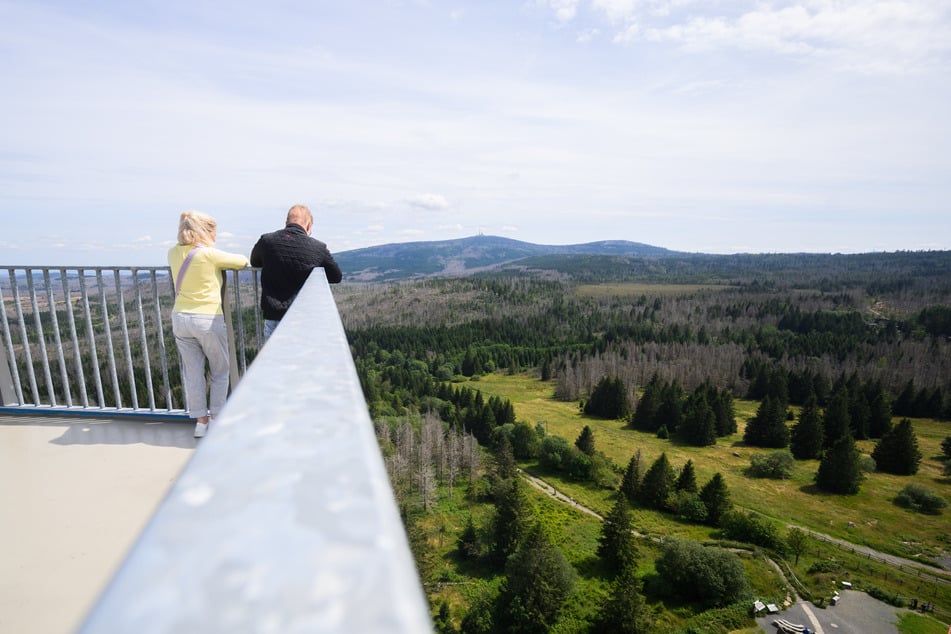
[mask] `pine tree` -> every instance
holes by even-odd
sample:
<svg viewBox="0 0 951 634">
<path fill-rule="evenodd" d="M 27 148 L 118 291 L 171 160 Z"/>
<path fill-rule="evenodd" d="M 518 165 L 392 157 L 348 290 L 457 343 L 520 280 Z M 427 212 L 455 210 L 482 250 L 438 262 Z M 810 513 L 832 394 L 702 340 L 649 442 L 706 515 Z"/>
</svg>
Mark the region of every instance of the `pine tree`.
<svg viewBox="0 0 951 634">
<path fill-rule="evenodd" d="M 463 559 L 477 559 L 481 553 L 481 545 L 479 541 L 477 530 L 470 514 L 465 528 L 457 541 L 457 550 Z"/>
<path fill-rule="evenodd" d="M 658 420 L 658 412 L 660 407 L 662 387 L 661 381 L 658 375 L 654 374 L 646 386 L 642 395 L 633 414 L 631 422 L 631 426 L 641 431 L 652 433 L 656 432 L 661 423 Z"/>
<path fill-rule="evenodd" d="M 692 460 L 688 460 L 682 469 L 675 484 L 675 490 L 691 493 L 698 493 L 698 487 L 696 479 L 695 469 Z"/>
<path fill-rule="evenodd" d="M 673 469 L 665 453 L 661 453 L 642 478 L 639 500 L 646 507 L 658 510 L 665 510 L 668 499 L 673 492 L 676 477 Z"/>
<path fill-rule="evenodd" d="M 626 498 L 628 502 L 632 503 L 638 500 L 639 493 L 642 476 L 641 457 L 641 453 L 639 449 L 630 459 L 621 482 L 620 489 L 620 493 Z"/>
<path fill-rule="evenodd" d="M 635 564 L 630 564 L 621 569 L 613 581 L 608 599 L 604 604 L 596 620 L 594 631 L 604 634 L 649 634 L 653 629 L 652 614 L 641 593 L 641 583 L 637 575 L 637 570 Z"/>
<path fill-rule="evenodd" d="M 602 529 L 597 550 L 597 554 L 611 571 L 616 572 L 633 563 L 637 557 L 632 532 L 633 530 L 628 503 L 623 496 L 618 496 L 617 500 L 602 524 Z"/>
<path fill-rule="evenodd" d="M 583 453 L 589 456 L 593 456 L 595 452 L 595 438 L 590 426 L 585 425 L 575 442 L 575 446 Z"/>
<path fill-rule="evenodd" d="M 495 513 L 493 517 L 491 528 L 491 552 L 493 559 L 497 562 L 504 562 L 517 548 L 521 542 L 525 532 L 525 525 L 528 515 L 526 498 L 519 478 L 509 478 L 498 483 L 495 488 Z"/>
<path fill-rule="evenodd" d="M 892 429 L 892 425 L 891 420 L 893 415 L 887 393 L 883 389 L 879 389 L 876 394 L 870 405 L 869 430 L 869 438 L 881 438 Z"/>
<path fill-rule="evenodd" d="M 761 403 L 755 416 L 748 423 L 744 433 L 744 441 L 747 445 L 769 448 L 783 448 L 788 445 L 790 432 L 786 424 L 786 409 L 784 404 L 778 399 L 772 396 L 767 396 Z"/>
<path fill-rule="evenodd" d="M 728 390 L 722 390 L 720 391 L 715 391 L 715 396 L 711 402 L 711 406 L 714 411 L 716 419 L 716 435 L 719 437 L 729 436 L 737 432 L 737 427 L 734 408 L 733 397 Z"/>
<path fill-rule="evenodd" d="M 817 487 L 828 492 L 842 494 L 858 494 L 863 476 L 860 465 L 860 454 L 850 433 L 846 432 L 844 436 L 838 439 L 824 454 L 815 477 Z"/>
<path fill-rule="evenodd" d="M 871 408 L 864 391 L 857 384 L 857 378 L 853 383 L 854 387 L 850 387 L 850 399 L 849 408 L 850 426 L 854 438 L 860 440 L 869 439 L 870 427 Z"/>
<path fill-rule="evenodd" d="M 661 400 L 657 414 L 657 419 L 658 427 L 662 425 L 666 427 L 669 433 L 676 434 L 683 420 L 684 399 L 684 390 L 676 380 L 665 386 L 662 391 Z"/>
<path fill-rule="evenodd" d="M 504 632 L 547 633 L 557 619 L 565 601 L 572 591 L 577 575 L 560 550 L 553 545 L 540 524 L 536 523 L 529 531 L 521 545 L 508 561 L 505 568 L 506 576 L 501 585 L 494 616 L 495 631 Z"/>
<path fill-rule="evenodd" d="M 823 443 L 826 448 L 833 446 L 837 441 L 847 435 L 851 435 L 851 425 L 849 411 L 849 398 L 848 391 L 843 385 L 834 392 L 824 413 L 823 422 L 824 439 Z"/>
<path fill-rule="evenodd" d="M 699 495 L 707 510 L 707 522 L 714 526 L 719 525 L 721 519 L 729 512 L 732 507 L 731 496 L 728 488 L 722 475 L 718 471 L 711 478 L 701 489 Z"/>
<path fill-rule="evenodd" d="M 879 440 L 872 453 L 878 471 L 899 475 L 913 475 L 918 471 L 922 457 L 910 419 L 904 418 L 890 431 Z"/>
<path fill-rule="evenodd" d="M 811 394 L 800 411 L 798 421 L 793 427 L 791 432 L 790 449 L 795 458 L 802 460 L 818 458 L 823 448 L 823 433 L 822 424 L 815 394 Z"/>
<path fill-rule="evenodd" d="M 450 611 L 448 603 L 444 600 L 439 600 L 438 603 L 439 607 L 436 614 L 433 618 L 433 623 L 434 631 L 438 634 L 451 634 L 455 632 L 455 629 L 452 624 Z"/>
<path fill-rule="evenodd" d="M 509 479 L 517 476 L 518 468 L 516 463 L 512 446 L 508 436 L 508 434 L 498 434 L 497 444 L 493 453 L 495 460 L 495 475 L 501 480 Z"/>
<path fill-rule="evenodd" d="M 583 409 L 585 414 L 608 419 L 625 419 L 630 415 L 631 407 L 624 382 L 619 378 L 603 377 L 592 391 Z"/>
<path fill-rule="evenodd" d="M 688 399 L 684 417 L 679 429 L 678 434 L 682 441 L 688 444 L 699 447 L 715 445 L 717 436 L 716 423 L 716 415 L 708 403 L 704 392 L 698 388 Z"/>
</svg>

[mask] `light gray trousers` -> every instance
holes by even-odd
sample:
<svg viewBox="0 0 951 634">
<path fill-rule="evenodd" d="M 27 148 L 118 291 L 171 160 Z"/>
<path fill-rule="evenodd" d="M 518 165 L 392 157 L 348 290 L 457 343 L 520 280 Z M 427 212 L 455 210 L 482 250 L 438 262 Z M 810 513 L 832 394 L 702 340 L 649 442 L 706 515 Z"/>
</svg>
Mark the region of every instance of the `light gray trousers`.
<svg viewBox="0 0 951 634">
<path fill-rule="evenodd" d="M 183 381 L 188 414 L 192 419 L 210 415 L 217 416 L 226 401 L 229 384 L 229 360 L 226 328 L 223 316 L 173 312 L 172 317 L 172 329 L 182 361 Z M 210 377 L 210 400 L 206 393 L 207 387 L 205 369 L 207 359 Z"/>
</svg>

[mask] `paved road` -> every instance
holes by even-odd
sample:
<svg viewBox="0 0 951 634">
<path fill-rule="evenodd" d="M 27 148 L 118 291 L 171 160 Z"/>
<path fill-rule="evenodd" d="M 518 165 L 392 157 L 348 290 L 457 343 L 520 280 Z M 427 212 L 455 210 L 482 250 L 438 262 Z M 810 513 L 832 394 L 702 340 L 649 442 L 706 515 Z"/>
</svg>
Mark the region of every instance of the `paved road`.
<svg viewBox="0 0 951 634">
<path fill-rule="evenodd" d="M 888 605 L 871 597 L 864 592 L 842 589 L 839 603 L 835 606 L 819 608 L 807 602 L 799 601 L 779 614 L 760 617 L 755 620 L 763 631 L 775 634 L 779 631 L 774 622 L 781 618 L 794 624 L 805 626 L 817 634 L 898 634 L 899 613 L 906 610 Z"/>
</svg>

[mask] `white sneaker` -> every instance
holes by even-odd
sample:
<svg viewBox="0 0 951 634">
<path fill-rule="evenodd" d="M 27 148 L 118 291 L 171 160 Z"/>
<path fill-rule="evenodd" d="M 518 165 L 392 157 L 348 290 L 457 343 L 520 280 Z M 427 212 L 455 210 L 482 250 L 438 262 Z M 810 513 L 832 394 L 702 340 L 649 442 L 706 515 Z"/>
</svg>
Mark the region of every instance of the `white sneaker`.
<svg viewBox="0 0 951 634">
<path fill-rule="evenodd" d="M 208 428 L 208 423 L 204 423 L 198 422 L 195 427 L 194 436 L 196 438 L 200 438 L 204 437 Z"/>
</svg>

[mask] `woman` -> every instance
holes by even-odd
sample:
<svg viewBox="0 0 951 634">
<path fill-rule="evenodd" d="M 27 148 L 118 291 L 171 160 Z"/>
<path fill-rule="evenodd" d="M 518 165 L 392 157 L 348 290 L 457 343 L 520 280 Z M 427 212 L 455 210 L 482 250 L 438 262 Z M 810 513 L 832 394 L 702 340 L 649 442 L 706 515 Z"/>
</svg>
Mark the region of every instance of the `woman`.
<svg viewBox="0 0 951 634">
<path fill-rule="evenodd" d="M 205 435 L 210 421 L 218 415 L 226 400 L 229 384 L 229 359 L 226 329 L 221 304 L 222 269 L 244 269 L 249 263 L 248 258 L 240 254 L 228 253 L 214 248 L 217 223 L 211 216 L 195 211 L 186 211 L 179 217 L 178 244 L 169 250 L 168 259 L 176 294 L 172 317 L 172 328 L 181 358 L 187 412 L 190 417 L 197 419 L 194 435 L 198 439 Z M 210 368 L 210 402 L 206 395 L 205 360 Z"/>
</svg>

